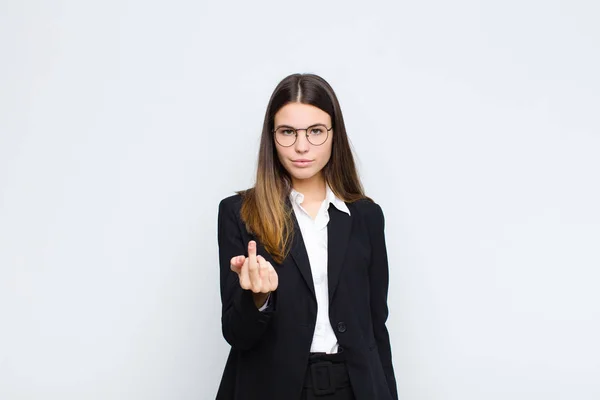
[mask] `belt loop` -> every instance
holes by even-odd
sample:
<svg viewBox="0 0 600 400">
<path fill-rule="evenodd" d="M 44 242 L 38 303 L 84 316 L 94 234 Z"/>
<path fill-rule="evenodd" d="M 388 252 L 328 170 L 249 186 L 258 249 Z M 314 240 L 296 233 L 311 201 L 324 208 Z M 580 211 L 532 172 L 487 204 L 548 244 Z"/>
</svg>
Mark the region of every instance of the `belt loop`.
<svg viewBox="0 0 600 400">
<path fill-rule="evenodd" d="M 318 362 L 310 365 L 310 371 L 312 379 L 313 389 L 315 395 L 322 395 L 331 394 L 335 393 L 336 389 L 334 383 L 334 376 L 332 368 L 333 364 L 330 362 Z M 320 383 L 324 382 L 322 381 L 327 381 L 327 386 L 323 387 Z"/>
</svg>

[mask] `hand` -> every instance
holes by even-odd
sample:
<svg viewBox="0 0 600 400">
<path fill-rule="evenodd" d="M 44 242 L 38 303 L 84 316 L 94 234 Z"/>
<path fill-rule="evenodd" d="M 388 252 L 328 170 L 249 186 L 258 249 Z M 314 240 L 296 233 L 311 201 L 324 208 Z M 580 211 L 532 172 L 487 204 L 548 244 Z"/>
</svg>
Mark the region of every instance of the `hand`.
<svg viewBox="0 0 600 400">
<path fill-rule="evenodd" d="M 237 273 L 241 287 L 246 290 L 252 290 L 255 304 L 258 308 L 264 304 L 267 299 L 269 293 L 277 289 L 278 285 L 278 276 L 273 266 L 261 256 L 256 254 L 256 241 L 250 241 L 248 245 L 248 257 L 242 255 L 231 258 L 231 270 Z"/>
</svg>

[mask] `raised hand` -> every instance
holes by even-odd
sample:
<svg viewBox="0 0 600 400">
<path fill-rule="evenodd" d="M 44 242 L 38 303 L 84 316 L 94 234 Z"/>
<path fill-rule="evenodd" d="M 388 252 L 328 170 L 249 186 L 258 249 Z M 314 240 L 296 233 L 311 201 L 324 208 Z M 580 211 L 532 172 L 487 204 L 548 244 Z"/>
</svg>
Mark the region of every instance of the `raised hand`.
<svg viewBox="0 0 600 400">
<path fill-rule="evenodd" d="M 255 304 L 258 308 L 263 305 L 267 299 L 269 293 L 277 289 L 278 285 L 278 276 L 273 266 L 263 257 L 256 254 L 256 241 L 250 241 L 248 245 L 248 258 L 243 255 L 233 257 L 230 262 L 231 266 L 231 270 L 237 273 L 241 287 L 246 290 L 252 290 Z"/>
</svg>

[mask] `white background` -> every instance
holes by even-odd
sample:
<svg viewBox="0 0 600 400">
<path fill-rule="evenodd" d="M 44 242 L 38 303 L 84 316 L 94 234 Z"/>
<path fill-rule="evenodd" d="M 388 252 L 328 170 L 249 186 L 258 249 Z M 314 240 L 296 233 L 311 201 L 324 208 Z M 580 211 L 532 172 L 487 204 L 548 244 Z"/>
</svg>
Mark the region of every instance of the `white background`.
<svg viewBox="0 0 600 400">
<path fill-rule="evenodd" d="M 253 184 L 260 130 L 269 96 L 280 79 L 293 72 L 315 72 L 331 82 L 340 100 L 366 191 L 384 209 L 391 274 L 389 327 L 400 396 L 404 400 L 596 400 L 600 398 L 600 76 L 600 4 L 596 1 L 424 1 L 376 3 L 338 1 L 300 2 L 96 1 L 1 1 L 0 11 L 0 400 L 214 399 L 229 347 L 221 336 L 216 230 L 218 200 Z"/>
</svg>

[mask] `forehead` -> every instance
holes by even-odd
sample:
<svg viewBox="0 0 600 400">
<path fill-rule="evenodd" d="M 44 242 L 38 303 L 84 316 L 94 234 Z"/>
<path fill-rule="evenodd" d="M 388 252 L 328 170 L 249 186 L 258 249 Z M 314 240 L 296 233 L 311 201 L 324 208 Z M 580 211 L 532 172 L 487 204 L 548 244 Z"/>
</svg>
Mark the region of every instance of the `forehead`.
<svg viewBox="0 0 600 400">
<path fill-rule="evenodd" d="M 329 126 L 331 122 L 330 115 L 317 107 L 308 104 L 298 103 L 293 103 L 289 103 L 284 106 L 275 114 L 274 121 L 275 126 L 282 125 L 288 125 L 297 128 L 302 128 L 317 123 L 322 123 Z"/>
</svg>

